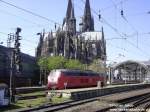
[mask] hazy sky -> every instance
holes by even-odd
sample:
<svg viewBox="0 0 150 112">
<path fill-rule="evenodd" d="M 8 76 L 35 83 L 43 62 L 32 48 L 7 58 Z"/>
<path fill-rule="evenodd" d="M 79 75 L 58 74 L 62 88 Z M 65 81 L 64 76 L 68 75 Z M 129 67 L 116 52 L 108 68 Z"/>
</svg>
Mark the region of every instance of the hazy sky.
<svg viewBox="0 0 150 112">
<path fill-rule="evenodd" d="M 150 59 L 150 21 L 149 23 L 150 17 L 150 0 L 90 0 L 92 11 L 92 15 L 94 16 L 95 26 L 95 31 L 100 31 L 102 26 L 104 27 L 104 31 L 107 44 L 107 59 L 111 61 L 117 61 L 133 59 L 134 60 L 146 60 Z M 7 42 L 7 34 L 15 32 L 16 27 L 22 27 L 21 37 L 22 35 L 21 46 L 21 51 L 29 54 L 35 56 L 35 49 L 38 43 L 39 38 L 36 34 L 44 29 L 48 31 L 54 30 L 54 23 L 35 16 L 3 3 L 0 1 L 0 42 L 3 41 L 5 46 Z M 66 15 L 67 3 L 68 0 L 3 0 L 5 1 L 43 16 L 59 23 L 62 24 L 63 19 Z M 83 16 L 84 8 L 84 0 L 73 0 L 75 10 L 75 14 L 77 21 L 77 27 L 81 19 L 82 14 Z M 99 13 L 99 9 L 101 15 L 104 19 L 99 22 L 98 17 L 95 13 Z M 120 11 L 123 10 L 124 16 L 125 18 L 122 17 Z"/>
</svg>

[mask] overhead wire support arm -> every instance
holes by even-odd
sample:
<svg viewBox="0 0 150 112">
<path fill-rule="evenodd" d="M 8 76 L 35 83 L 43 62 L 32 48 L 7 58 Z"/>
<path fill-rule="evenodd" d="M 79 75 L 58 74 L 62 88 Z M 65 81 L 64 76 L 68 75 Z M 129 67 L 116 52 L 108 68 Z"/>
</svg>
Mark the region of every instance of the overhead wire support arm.
<svg viewBox="0 0 150 112">
<path fill-rule="evenodd" d="M 123 37 L 125 38 L 121 38 L 117 37 L 119 38 L 115 37 L 117 38 L 108 38 L 105 40 L 115 40 L 122 39 L 126 40 L 128 38 Z"/>
</svg>

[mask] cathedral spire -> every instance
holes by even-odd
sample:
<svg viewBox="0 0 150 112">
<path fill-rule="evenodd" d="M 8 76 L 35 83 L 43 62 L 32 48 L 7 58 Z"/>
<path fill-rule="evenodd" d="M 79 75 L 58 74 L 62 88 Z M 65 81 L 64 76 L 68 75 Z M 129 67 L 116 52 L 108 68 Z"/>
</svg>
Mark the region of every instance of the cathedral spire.
<svg viewBox="0 0 150 112">
<path fill-rule="evenodd" d="M 72 19 L 76 18 L 75 17 L 74 11 L 74 7 L 72 6 L 70 17 Z"/>
<path fill-rule="evenodd" d="M 82 30 L 83 32 L 88 31 L 94 31 L 94 20 L 91 14 L 91 11 L 90 4 L 89 0 L 86 0 L 84 12 L 83 21 L 83 25 Z"/>
<path fill-rule="evenodd" d="M 66 19 L 69 19 L 71 15 L 72 8 L 73 8 L 72 4 L 72 0 L 68 0 L 68 5 L 66 15 Z"/>
<path fill-rule="evenodd" d="M 76 33 L 76 20 L 74 12 L 74 7 L 72 7 L 70 19 L 70 23 L 69 26 L 70 30 L 73 34 L 74 36 Z"/>
<path fill-rule="evenodd" d="M 71 32 L 74 36 L 76 32 L 76 20 L 74 12 L 74 8 L 72 2 L 72 0 L 68 0 L 68 4 L 65 20 L 64 18 L 63 26 L 63 28 L 65 24 L 65 30 Z"/>
<path fill-rule="evenodd" d="M 87 15 L 91 16 L 91 11 L 90 4 L 89 0 L 86 0 L 84 12 L 84 16 Z"/>
</svg>

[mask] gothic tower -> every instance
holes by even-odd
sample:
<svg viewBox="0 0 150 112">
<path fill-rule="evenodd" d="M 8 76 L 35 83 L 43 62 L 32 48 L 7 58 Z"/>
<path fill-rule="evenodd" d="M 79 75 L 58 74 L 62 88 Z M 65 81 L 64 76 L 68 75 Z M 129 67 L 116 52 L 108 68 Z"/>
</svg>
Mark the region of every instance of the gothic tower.
<svg viewBox="0 0 150 112">
<path fill-rule="evenodd" d="M 65 17 L 63 25 L 65 24 L 66 26 L 65 30 L 71 32 L 74 36 L 76 33 L 76 19 L 74 13 L 74 8 L 72 2 L 72 0 L 69 0 L 68 3 L 67 12 L 66 13 L 66 17 Z"/>
<path fill-rule="evenodd" d="M 89 0 L 86 0 L 84 12 L 83 20 L 82 21 L 82 26 L 83 24 L 82 28 L 82 32 L 90 31 L 94 31 L 94 20 L 91 14 L 91 11 L 90 4 Z"/>
<path fill-rule="evenodd" d="M 83 62 L 91 62 L 93 59 L 98 58 L 99 58 L 105 61 L 106 59 L 106 41 L 104 37 L 104 35 L 103 26 L 101 32 L 95 32 L 94 29 L 94 20 L 91 13 L 90 2 L 89 0 L 86 0 L 83 18 L 82 19 L 81 28 L 81 32 L 77 32 L 76 29 L 76 20 L 74 11 L 74 7 L 72 1 L 73 0 L 68 0 L 68 4 L 66 14 L 63 23 L 62 28 L 63 29 L 59 28 L 54 32 L 51 31 L 51 33 L 45 33 L 45 31 L 42 32 L 44 33 L 40 33 L 40 41 L 37 48 L 37 57 L 44 56 L 64 56 L 65 58 L 72 59 L 78 59 Z"/>
</svg>

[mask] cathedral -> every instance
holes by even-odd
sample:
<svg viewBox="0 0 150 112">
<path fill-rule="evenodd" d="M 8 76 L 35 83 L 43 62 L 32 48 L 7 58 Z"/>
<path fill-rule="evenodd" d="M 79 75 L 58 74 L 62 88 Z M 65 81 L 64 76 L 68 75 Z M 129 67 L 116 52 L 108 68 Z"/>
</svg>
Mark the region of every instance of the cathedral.
<svg viewBox="0 0 150 112">
<path fill-rule="evenodd" d="M 79 25 L 79 30 L 76 29 L 77 25 L 76 24 L 76 20 L 74 11 L 74 7 L 72 3 L 72 0 L 68 0 L 68 5 L 66 15 L 66 17 L 64 18 L 62 26 L 58 28 L 54 33 L 53 31 L 47 32 L 43 31 L 42 33 L 39 33 L 40 37 L 39 43 L 36 50 L 36 57 L 51 56 L 63 56 L 68 59 L 77 59 L 84 63 L 89 63 L 93 61 L 95 59 L 99 59 L 103 61 L 107 60 L 106 59 L 106 41 L 104 37 L 104 33 L 103 28 L 102 26 L 101 31 L 95 31 L 94 26 L 94 19 L 91 13 L 90 3 L 89 0 L 86 0 L 84 12 L 82 19 L 82 21 Z"/>
</svg>

